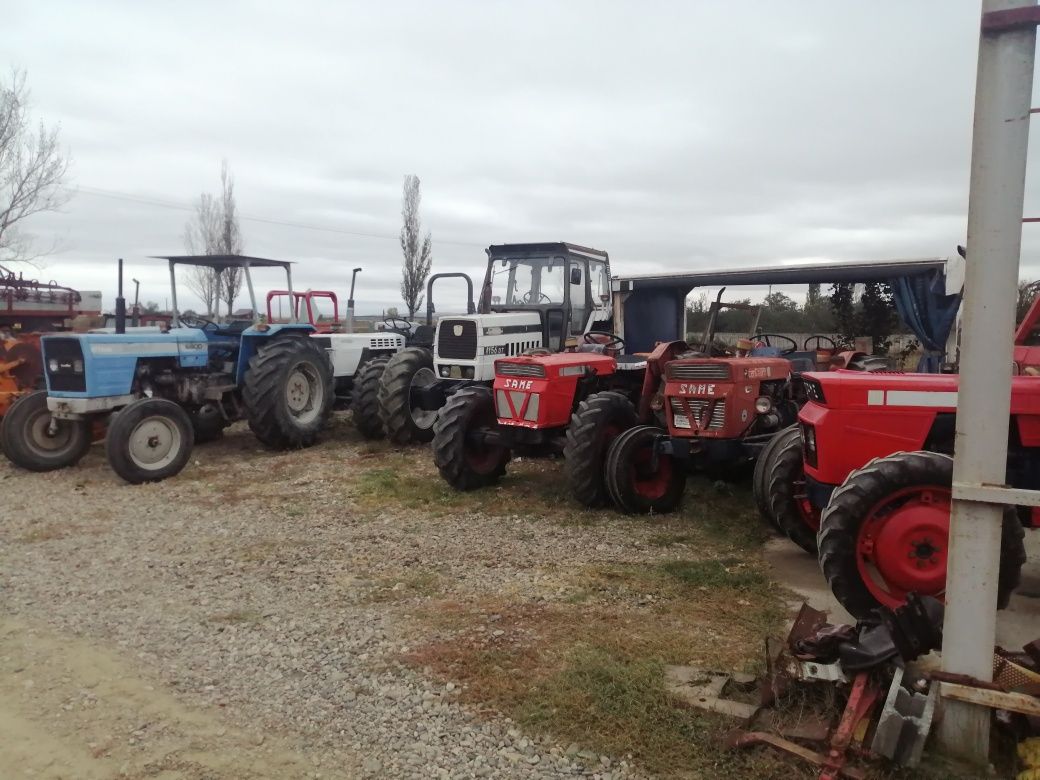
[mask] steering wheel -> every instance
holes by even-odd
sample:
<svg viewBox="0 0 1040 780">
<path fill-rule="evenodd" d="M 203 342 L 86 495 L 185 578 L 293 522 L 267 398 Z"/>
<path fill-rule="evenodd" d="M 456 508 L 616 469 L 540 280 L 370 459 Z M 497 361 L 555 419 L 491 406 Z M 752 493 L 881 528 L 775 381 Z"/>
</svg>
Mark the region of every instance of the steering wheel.
<svg viewBox="0 0 1040 780">
<path fill-rule="evenodd" d="M 623 350 L 625 346 L 625 342 L 623 338 L 607 331 L 591 330 L 583 334 L 583 341 L 587 344 L 596 344 L 601 345 L 606 349 L 614 349 Z M 607 341 L 596 341 L 590 338 L 590 336 L 606 337 Z"/>
<path fill-rule="evenodd" d="M 201 329 L 214 331 L 218 329 L 218 325 L 210 320 L 194 315 L 179 315 L 179 320 L 181 324 L 187 327 L 197 328 Z"/>
<path fill-rule="evenodd" d="M 552 303 L 552 299 L 547 295 L 539 291 L 537 294 L 537 298 L 535 300 L 535 293 L 529 290 L 522 295 L 519 302 L 527 304 L 534 303 L 540 303 L 544 299 L 547 303 Z"/>
<path fill-rule="evenodd" d="M 411 323 L 403 318 L 393 316 L 383 318 L 383 324 L 387 326 L 387 329 L 395 331 L 403 331 L 410 332 L 411 328 Z"/>
<path fill-rule="evenodd" d="M 790 348 L 781 348 L 781 355 L 786 355 L 797 351 L 798 346 L 795 340 L 781 334 L 769 333 L 764 333 L 760 334 L 756 334 L 752 337 L 754 340 L 763 342 L 765 345 L 770 347 L 774 346 L 769 339 L 778 339 L 790 343 Z"/>
<path fill-rule="evenodd" d="M 811 335 L 806 338 L 803 344 L 803 349 L 806 350 L 810 349 L 809 344 L 810 342 L 815 340 L 816 344 L 814 349 L 819 350 L 820 348 L 821 341 L 826 341 L 829 345 L 828 349 L 837 350 L 837 344 L 831 337 L 824 335 Z"/>
</svg>

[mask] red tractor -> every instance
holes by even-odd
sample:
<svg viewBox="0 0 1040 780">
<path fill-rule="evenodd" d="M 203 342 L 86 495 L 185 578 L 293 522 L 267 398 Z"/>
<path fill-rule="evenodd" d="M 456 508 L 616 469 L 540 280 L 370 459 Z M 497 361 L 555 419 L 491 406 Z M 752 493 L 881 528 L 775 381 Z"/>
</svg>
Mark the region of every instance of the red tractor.
<svg viewBox="0 0 1040 780">
<path fill-rule="evenodd" d="M 581 504 L 595 508 L 607 502 L 602 477 L 603 458 L 608 445 L 619 433 L 639 423 L 635 402 L 643 388 L 647 357 L 621 354 L 624 340 L 610 333 L 591 331 L 582 335 L 583 344 L 574 351 L 552 353 L 544 349 L 494 362 L 495 378 L 491 388 L 474 386 L 457 390 L 443 407 L 434 426 L 433 457 L 442 477 L 457 490 L 469 490 L 492 485 L 503 475 L 513 451 L 563 453 L 570 492 Z"/>
<path fill-rule="evenodd" d="M 835 372 L 805 375 L 803 381 L 809 400 L 799 415 L 799 426 L 784 430 L 764 453 L 762 475 L 755 481 L 756 499 L 769 505 L 774 521 L 802 548 L 817 555 L 834 595 L 853 616 L 864 617 L 880 604 L 898 607 L 910 592 L 942 597 L 945 585 L 958 376 L 952 375 Z M 1007 481 L 1015 487 L 1040 489 L 1040 298 L 1032 306 L 1015 334 Z M 1005 512 L 998 603 L 1004 607 L 1018 582 L 1025 556 L 1023 529 L 1040 527 L 1040 512 L 1021 508 Z"/>
<path fill-rule="evenodd" d="M 864 370 L 879 370 L 884 364 L 859 352 L 839 352 L 833 340 L 823 335 L 807 337 L 800 351 L 796 342 L 780 334 L 757 334 L 740 341 L 732 352 L 715 345 L 714 334 L 719 311 L 726 308 L 749 310 L 754 314 L 752 333 L 757 324 L 758 307 L 745 304 L 726 304 L 713 302 L 707 330 L 697 350 L 676 350 L 673 343 L 661 345 L 650 354 L 640 408 L 643 425 L 628 430 L 612 443 L 605 462 L 605 481 L 610 497 L 620 510 L 634 514 L 665 513 L 675 510 L 681 502 L 688 472 L 695 470 L 722 473 L 751 463 L 780 430 L 795 423 L 803 397 L 798 391 L 799 385 L 791 380 L 804 371 L 819 368 L 855 367 Z"/>
</svg>

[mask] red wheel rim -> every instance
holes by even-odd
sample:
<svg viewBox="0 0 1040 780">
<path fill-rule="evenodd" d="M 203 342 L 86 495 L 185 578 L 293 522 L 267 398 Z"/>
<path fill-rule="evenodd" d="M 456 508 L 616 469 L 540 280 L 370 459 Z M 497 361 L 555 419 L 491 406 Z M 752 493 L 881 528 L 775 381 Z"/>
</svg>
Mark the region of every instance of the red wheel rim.
<svg viewBox="0 0 1040 780">
<path fill-rule="evenodd" d="M 796 509 L 804 524 L 814 532 L 819 532 L 821 512 L 813 505 L 808 496 L 804 474 L 792 483 L 792 498 Z"/>
<path fill-rule="evenodd" d="M 468 443 L 465 449 L 465 459 L 468 465 L 473 471 L 483 474 L 491 472 L 503 458 L 503 448 L 495 446 L 480 445 Z"/>
<path fill-rule="evenodd" d="M 886 497 L 871 509 L 860 527 L 857 539 L 857 564 L 861 578 L 872 595 L 882 604 L 891 607 L 901 606 L 910 592 L 942 598 L 945 590 L 951 494 L 950 488 L 932 485 L 904 488 Z"/>
<path fill-rule="evenodd" d="M 661 454 L 657 454 L 657 468 L 653 471 L 653 440 L 644 443 L 634 454 L 633 461 L 630 471 L 630 479 L 633 490 L 640 498 L 650 501 L 662 498 L 667 492 L 673 477 L 673 465 L 671 456 Z"/>
</svg>

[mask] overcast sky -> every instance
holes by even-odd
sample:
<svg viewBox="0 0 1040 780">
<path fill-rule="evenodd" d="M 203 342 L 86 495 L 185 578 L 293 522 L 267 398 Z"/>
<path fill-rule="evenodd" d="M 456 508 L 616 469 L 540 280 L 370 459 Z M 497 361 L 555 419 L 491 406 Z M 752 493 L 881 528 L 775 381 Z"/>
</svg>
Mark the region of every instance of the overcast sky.
<svg viewBox="0 0 1040 780">
<path fill-rule="evenodd" d="M 246 254 L 297 260 L 297 285 L 346 291 L 351 267 L 362 266 L 357 297 L 360 314 L 398 304 L 400 200 L 403 175 L 415 172 L 423 180 L 423 224 L 433 232 L 434 270 L 482 274 L 484 245 L 515 241 L 565 240 L 609 250 L 614 273 L 762 264 L 813 258 L 872 259 L 950 254 L 964 241 L 979 6 L 978 0 L 847 2 L 422 2 L 48 2 L 8 3 L 0 35 L 0 52 L 28 72 L 36 116 L 61 126 L 77 193 L 60 214 L 42 215 L 27 226 L 44 242 L 60 237 L 63 251 L 49 258 L 43 274 L 74 286 L 114 294 L 115 258 L 122 256 L 143 284 L 142 298 L 163 302 L 169 286 L 162 265 L 146 256 L 183 252 L 183 227 L 198 193 L 218 190 L 221 158 L 230 160 L 242 216 L 322 227 L 327 231 L 242 220 Z M 1025 227 L 1024 273 L 1039 275 L 1040 226 Z M 1040 170 L 1028 177 L 1027 213 L 1040 212 Z M 450 310 L 462 294 L 445 286 L 439 308 Z"/>
</svg>

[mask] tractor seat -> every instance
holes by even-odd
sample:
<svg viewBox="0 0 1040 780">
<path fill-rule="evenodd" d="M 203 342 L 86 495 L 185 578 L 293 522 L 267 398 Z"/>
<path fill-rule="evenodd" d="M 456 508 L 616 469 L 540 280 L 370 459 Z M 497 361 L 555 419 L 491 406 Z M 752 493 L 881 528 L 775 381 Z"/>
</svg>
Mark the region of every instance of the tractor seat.
<svg viewBox="0 0 1040 780">
<path fill-rule="evenodd" d="M 627 371 L 628 370 L 644 370 L 647 364 L 646 357 L 634 354 L 624 354 L 615 357 L 617 370 Z"/>
</svg>

